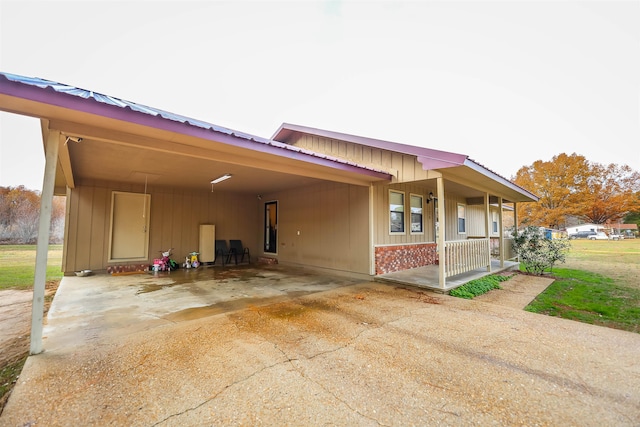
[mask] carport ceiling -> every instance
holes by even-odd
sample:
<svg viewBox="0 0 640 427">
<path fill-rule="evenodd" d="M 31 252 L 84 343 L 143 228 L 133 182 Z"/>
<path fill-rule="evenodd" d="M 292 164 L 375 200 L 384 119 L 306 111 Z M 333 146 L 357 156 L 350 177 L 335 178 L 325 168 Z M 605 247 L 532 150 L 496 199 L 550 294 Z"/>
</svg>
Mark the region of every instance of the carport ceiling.
<svg viewBox="0 0 640 427">
<path fill-rule="evenodd" d="M 154 186 L 181 188 L 206 191 L 212 191 L 211 180 L 227 173 L 233 174 L 232 178 L 212 186 L 214 191 L 235 192 L 251 194 L 264 194 L 322 182 L 318 179 L 242 165 L 202 158 L 198 149 L 193 147 L 192 155 L 154 150 L 146 150 L 141 148 L 87 138 L 83 138 L 80 143 L 69 141 L 68 146 L 73 173 L 76 184 L 92 180 L 120 182 L 145 185 L 145 178 L 148 184 Z M 208 153 L 210 157 L 215 157 L 215 153 Z"/>
</svg>

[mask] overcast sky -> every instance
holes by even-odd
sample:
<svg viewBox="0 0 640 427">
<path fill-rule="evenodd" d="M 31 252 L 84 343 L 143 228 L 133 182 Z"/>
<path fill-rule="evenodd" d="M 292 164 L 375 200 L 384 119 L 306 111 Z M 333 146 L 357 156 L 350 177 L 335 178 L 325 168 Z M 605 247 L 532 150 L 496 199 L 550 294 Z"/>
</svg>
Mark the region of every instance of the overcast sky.
<svg viewBox="0 0 640 427">
<path fill-rule="evenodd" d="M 531 1 L 440 1 L 323 1 L 276 2 L 216 1 L 37 2 L 0 0 L 0 71 L 51 80 L 177 113 L 259 136 L 271 137 L 280 124 L 285 122 L 465 154 L 509 179 L 523 166 L 562 153 L 579 153 L 593 162 L 627 164 L 640 172 L 640 1 Z M 38 120 L 0 112 L 0 185 L 41 189 L 44 159 Z"/>
</svg>

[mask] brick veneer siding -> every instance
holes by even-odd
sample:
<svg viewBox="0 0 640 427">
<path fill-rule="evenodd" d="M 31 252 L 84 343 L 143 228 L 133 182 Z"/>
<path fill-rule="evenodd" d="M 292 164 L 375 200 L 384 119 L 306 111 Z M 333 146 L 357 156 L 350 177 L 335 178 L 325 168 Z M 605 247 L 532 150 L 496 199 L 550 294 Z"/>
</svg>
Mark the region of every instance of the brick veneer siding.
<svg viewBox="0 0 640 427">
<path fill-rule="evenodd" d="M 389 273 L 402 270 L 437 264 L 438 258 L 435 243 L 426 243 L 422 244 L 413 244 L 403 245 L 381 246 L 375 247 L 375 267 L 376 275 Z"/>
</svg>

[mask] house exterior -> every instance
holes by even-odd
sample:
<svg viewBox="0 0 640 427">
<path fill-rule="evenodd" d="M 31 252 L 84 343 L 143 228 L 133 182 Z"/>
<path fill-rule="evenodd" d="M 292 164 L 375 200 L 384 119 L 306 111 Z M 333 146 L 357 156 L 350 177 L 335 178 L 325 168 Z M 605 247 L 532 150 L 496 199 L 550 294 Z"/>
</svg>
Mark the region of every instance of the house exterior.
<svg viewBox="0 0 640 427">
<path fill-rule="evenodd" d="M 170 247 L 178 258 L 199 248 L 199 225 L 215 224 L 215 239 L 239 239 L 256 255 L 286 263 L 369 277 L 398 270 L 439 263 L 443 268 L 443 278 L 487 263 L 490 252 L 499 252 L 506 203 L 535 202 L 538 198 L 464 155 L 284 123 L 269 140 L 126 101 L 50 81 L 0 73 L 0 104 L 1 110 L 40 117 L 44 145 L 57 144 L 54 194 L 67 196 L 67 212 L 62 270 L 67 274 L 84 269 L 103 271 L 114 265 L 148 264 Z M 211 180 L 228 173 L 233 178 L 213 185 Z M 478 260 L 460 259 L 465 253 L 479 252 Z M 450 256 L 446 261 L 439 252 L 442 246 Z"/>
<path fill-rule="evenodd" d="M 34 291 L 34 324 L 42 324 L 39 294 L 44 292 L 50 207 L 53 195 L 65 195 L 67 202 L 62 270 L 68 276 L 79 270 L 109 271 L 115 267 L 150 264 L 170 247 L 177 260 L 202 247 L 203 239 L 240 240 L 255 258 L 366 278 L 427 265 L 438 265 L 440 288 L 446 289 L 446 278 L 479 268 L 489 268 L 492 251 L 503 262 L 511 256 L 503 235 L 505 208 L 514 212 L 516 203 L 537 202 L 537 197 L 464 155 L 284 123 L 271 138 L 264 138 L 75 87 L 43 79 L 0 73 L 0 110 L 39 118 L 46 157 Z M 204 239 L 201 225 L 210 230 Z"/>
</svg>

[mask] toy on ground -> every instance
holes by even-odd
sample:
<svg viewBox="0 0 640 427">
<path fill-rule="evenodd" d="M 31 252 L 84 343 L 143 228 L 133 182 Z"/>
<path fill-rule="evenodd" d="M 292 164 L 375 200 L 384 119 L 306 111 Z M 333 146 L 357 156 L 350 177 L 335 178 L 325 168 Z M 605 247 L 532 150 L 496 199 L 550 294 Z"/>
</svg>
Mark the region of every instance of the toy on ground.
<svg viewBox="0 0 640 427">
<path fill-rule="evenodd" d="M 200 264 L 198 258 L 199 253 L 194 251 L 190 253 L 190 261 L 191 267 L 196 268 L 198 268 Z"/>
<path fill-rule="evenodd" d="M 178 269 L 178 263 L 174 260 L 170 258 L 173 248 L 166 251 L 160 251 L 162 254 L 162 258 L 158 259 L 154 259 L 153 272 L 161 271 L 170 271 Z"/>
</svg>

